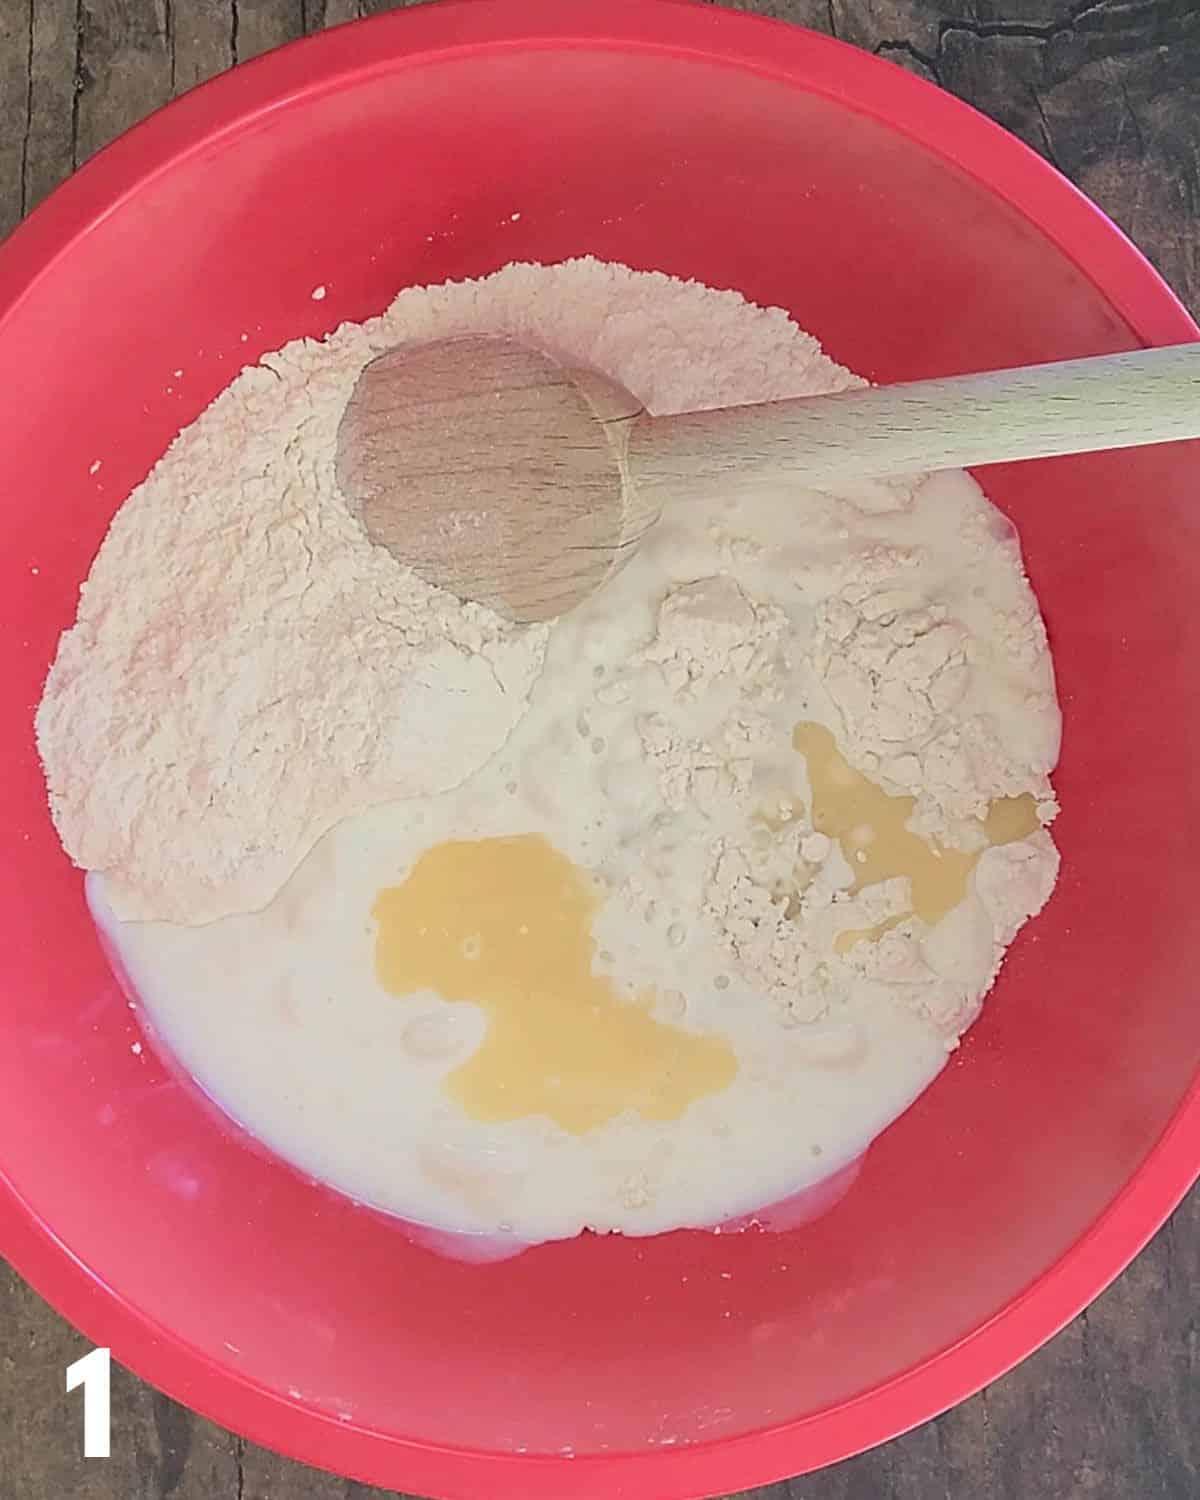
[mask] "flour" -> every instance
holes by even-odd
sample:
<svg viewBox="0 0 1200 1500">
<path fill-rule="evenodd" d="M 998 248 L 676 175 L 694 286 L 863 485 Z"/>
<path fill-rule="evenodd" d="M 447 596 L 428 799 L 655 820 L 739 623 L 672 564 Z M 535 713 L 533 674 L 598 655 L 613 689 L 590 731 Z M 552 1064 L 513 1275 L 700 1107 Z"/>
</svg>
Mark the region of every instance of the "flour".
<svg viewBox="0 0 1200 1500">
<path fill-rule="evenodd" d="M 553 268 L 511 267 L 484 281 L 404 292 L 382 318 L 268 355 L 186 432 L 113 522 L 49 681 L 38 724 L 56 818 L 70 853 L 105 877 L 93 886 L 96 908 L 166 1038 L 214 1096 L 285 1156 L 361 1198 L 446 1228 L 552 1237 L 590 1226 L 644 1233 L 745 1213 L 838 1170 L 922 1090 L 979 1009 L 1008 942 L 1051 892 L 1059 859 L 1046 830 L 986 848 L 981 820 L 996 799 L 1031 796 L 1049 823 L 1060 725 L 1046 636 L 1012 529 L 963 473 L 821 493 L 797 487 L 670 506 L 623 572 L 553 628 L 515 628 L 419 583 L 366 541 L 336 489 L 331 453 L 341 408 L 363 364 L 397 342 L 487 330 L 512 335 L 609 374 L 658 413 L 840 389 L 856 383 L 780 312 L 667 278 L 581 260 Z M 596 880 L 595 968 L 670 1024 L 727 1038 L 740 1062 L 735 1082 L 670 1122 L 622 1116 L 574 1138 L 541 1116 L 484 1126 L 450 1107 L 440 1081 L 481 1039 L 482 1014 L 427 993 L 400 1004 L 374 982 L 369 936 L 372 902 L 433 844 L 539 833 Z M 826 726 L 847 762 L 888 793 L 916 799 L 910 829 L 945 851 L 979 852 L 961 901 L 936 923 L 919 919 L 909 878 L 885 878 L 860 889 L 842 847 L 813 824 L 813 789 L 792 733 L 800 722 Z"/>
<path fill-rule="evenodd" d="M 863 557 L 854 573 L 817 610 L 813 659 L 849 733 L 847 757 L 892 789 L 918 796 L 922 831 L 946 837 L 954 821 L 979 815 L 989 798 L 1027 789 L 1031 765 L 1051 763 L 1057 751 L 1057 726 L 1038 713 L 1022 712 L 1023 699 L 1042 700 L 1050 690 L 1044 628 L 1032 598 L 1007 611 L 993 610 L 987 635 L 971 634 L 963 621 L 950 618 L 944 603 L 929 600 L 905 578 L 925 561 L 919 552 L 897 550 Z M 973 690 L 985 682 L 987 702 Z"/>
<path fill-rule="evenodd" d="M 405 291 L 381 318 L 341 327 L 324 341 L 298 340 L 245 371 L 178 439 L 118 512 L 82 591 L 76 625 L 63 636 L 36 721 L 56 828 L 76 864 L 107 873 L 110 900 L 121 917 L 199 923 L 266 903 L 325 829 L 356 810 L 385 800 L 433 794 L 462 782 L 502 744 L 520 717 L 543 658 L 546 628 L 520 629 L 422 584 L 367 538 L 338 492 L 334 478 L 335 432 L 354 383 L 366 362 L 393 346 L 487 328 L 624 374 L 627 384 L 655 411 L 754 399 L 767 382 L 774 395 L 802 394 L 860 383 L 830 362 L 778 311 L 749 308 L 741 298 L 589 261 L 553 268 L 513 267 L 488 281 Z M 715 358 L 679 372 L 679 320 L 708 321 Z"/>
<path fill-rule="evenodd" d="M 800 710 L 783 684 L 804 672 L 772 606 L 752 602 L 730 579 L 689 585 L 663 602 L 657 637 L 643 659 L 672 664 L 668 680 L 678 699 L 695 691 L 693 672 L 713 679 L 736 669 L 742 685 L 737 705 L 710 743 L 673 737 L 660 716 L 646 747 L 664 769 L 663 796 L 677 810 L 693 798 L 711 835 L 715 798 L 737 801 L 739 816 L 716 837 L 697 839 L 693 857 L 708 862 L 701 909 L 736 973 L 776 1005 L 785 1026 L 813 1025 L 844 1008 L 856 985 L 882 983 L 934 1024 L 950 1046 L 974 1016 L 1017 926 L 1048 899 L 1058 860 L 1047 836 L 982 853 L 974 895 L 932 930 L 911 918 L 909 882 L 892 878 L 851 894 L 853 871 L 829 839 L 814 830 L 795 782 L 761 760 L 720 757 L 775 742 Z M 1055 811 L 1042 771 L 1058 750 L 1043 626 L 1035 607 L 993 608 L 990 637 L 979 638 L 929 588 L 929 558 L 919 550 L 867 547 L 828 576 L 837 589 L 816 602 L 808 664 L 817 677 L 813 698 L 833 705 L 846 759 L 890 791 L 917 797 L 912 829 L 949 847 L 980 848 L 980 818 L 992 800 L 1036 788 L 1044 819 Z M 895 923 L 875 941 L 838 953 L 839 935 Z M 998 530 L 992 558 L 1005 556 L 1012 537 Z M 634 904 L 660 895 L 638 881 Z M 997 658 L 1023 667 L 1020 673 L 996 672 Z M 772 622 L 750 647 L 746 638 L 764 619 Z M 771 713 L 782 699 L 788 713 Z"/>
<path fill-rule="evenodd" d="M 266 903 L 321 834 L 342 816 L 384 799 L 437 793 L 461 782 L 503 743 L 521 713 L 543 658 L 545 627 L 522 631 L 423 584 L 370 542 L 334 493 L 332 477 L 336 429 L 350 389 L 373 347 L 359 329 L 320 345 L 301 341 L 241 376 L 178 440 L 117 514 L 82 592 L 77 622 L 61 642 L 37 718 L 38 739 L 59 834 L 76 863 L 105 872 L 120 916 L 197 923 Z"/>
<path fill-rule="evenodd" d="M 950 1046 L 974 1016 L 1017 926 L 1047 900 L 1058 864 L 1048 837 L 982 853 L 976 887 L 960 915 L 930 931 L 908 915 L 912 897 L 906 880 L 892 879 L 851 894 L 855 874 L 835 845 L 812 827 L 809 794 L 793 758 L 779 753 L 797 719 L 814 715 L 834 725 L 847 760 L 891 793 L 916 797 L 912 829 L 948 848 L 980 849 L 981 819 L 993 800 L 1033 791 L 1047 822 L 1056 810 L 1046 775 L 1058 752 L 1058 718 L 1043 624 L 1023 578 L 1012 529 L 996 513 L 957 504 L 961 476 L 895 486 L 891 506 L 873 489 L 867 515 L 900 514 L 907 545 L 881 542 L 878 521 L 863 519 L 862 493 L 798 503 L 816 541 L 834 520 L 840 548 L 822 559 L 818 542 L 782 591 L 770 552 L 724 520 L 709 529 L 710 558 L 731 570 L 670 588 L 658 607 L 654 634 L 606 684 L 607 702 L 661 700 L 658 709 L 635 719 L 641 745 L 670 812 L 670 859 L 650 859 L 626 878 L 621 896 L 628 911 L 696 905 L 718 953 L 755 994 L 773 1000 L 784 1026 L 811 1025 L 839 1012 L 858 985 L 881 983 L 935 1024 Z M 875 941 L 838 953 L 839 934 L 895 923 Z M 699 885 L 686 883 L 682 869 L 705 872 Z M 948 576 L 946 552 L 960 553 Z"/>
<path fill-rule="evenodd" d="M 684 737 L 664 713 L 645 713 L 636 721 L 642 748 L 657 768 L 663 800 L 677 810 L 690 798 L 730 800 L 742 805 L 750 794 L 754 766 L 749 750 L 769 737 L 773 726 L 761 707 L 781 700 L 779 677 L 788 665 L 780 643 L 788 619 L 781 609 L 751 603 L 734 580 L 719 576 L 691 582 L 669 592 L 660 605 L 656 637 L 635 659 L 635 666 L 656 665 L 676 705 L 698 704 L 723 679 L 735 674 L 740 686 L 737 710 L 720 723 L 711 740 Z M 628 699 L 632 692 L 618 680 L 614 687 Z"/>
</svg>

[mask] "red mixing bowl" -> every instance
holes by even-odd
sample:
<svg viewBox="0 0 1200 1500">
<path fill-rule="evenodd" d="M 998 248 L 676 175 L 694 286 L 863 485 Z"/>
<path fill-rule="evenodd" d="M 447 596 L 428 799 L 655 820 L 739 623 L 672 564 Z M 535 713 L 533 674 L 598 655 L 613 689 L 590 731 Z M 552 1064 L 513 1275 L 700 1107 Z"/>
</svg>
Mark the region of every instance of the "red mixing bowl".
<svg viewBox="0 0 1200 1500">
<path fill-rule="evenodd" d="M 1057 1330 L 1124 1266 L 1179 1200 L 1200 1165 L 1200 1014 L 1193 972 L 1200 946 L 1196 663 L 1200 658 L 1200 450 L 1186 445 L 990 469 L 984 485 L 1018 524 L 1053 639 L 1067 729 L 1060 775 L 1063 880 L 1047 912 L 1021 935 L 983 1016 L 936 1085 L 873 1147 L 852 1190 L 819 1221 L 789 1233 L 678 1233 L 650 1240 L 584 1237 L 492 1266 L 461 1265 L 410 1244 L 396 1224 L 304 1179 L 217 1120 L 150 1052 L 131 1053 L 137 1025 L 109 971 L 47 813 L 30 723 L 49 661 L 111 513 L 176 433 L 258 352 L 379 311 L 399 287 L 585 253 L 701 280 L 785 307 L 847 365 L 885 382 L 1189 339 L 1199 332 L 1153 271 L 1101 214 L 1017 141 L 954 100 L 885 63 L 813 34 L 718 10 L 644 0 L 478 0 L 391 15 L 298 44 L 223 76 L 138 127 L 82 170 L 0 248 L 0 475 L 7 519 L 0 591 L 0 795 L 8 855 L 1 870 L 3 1047 L 0 1051 L 0 1249 L 65 1315 L 137 1372 L 204 1414 L 286 1453 L 375 1483 L 444 1497 L 684 1497 L 728 1491 L 832 1462 L 930 1417 L 1001 1373 Z"/>
</svg>

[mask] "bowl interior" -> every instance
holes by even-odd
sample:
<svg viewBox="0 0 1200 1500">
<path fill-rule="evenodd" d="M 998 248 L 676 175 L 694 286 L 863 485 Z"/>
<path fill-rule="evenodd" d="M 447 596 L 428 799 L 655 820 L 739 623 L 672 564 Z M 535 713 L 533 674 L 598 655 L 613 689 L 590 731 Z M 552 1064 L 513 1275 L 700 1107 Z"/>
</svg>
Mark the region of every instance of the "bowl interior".
<svg viewBox="0 0 1200 1500">
<path fill-rule="evenodd" d="M 819 1221 L 788 1235 L 682 1233 L 647 1241 L 583 1238 L 494 1266 L 457 1265 L 409 1244 L 398 1227 L 306 1181 L 218 1123 L 150 1054 L 132 1054 L 137 1025 L 106 965 L 47 814 L 30 721 L 54 647 L 112 511 L 175 434 L 257 353 L 380 310 L 400 286 L 482 274 L 508 261 L 590 254 L 705 281 L 787 309 L 841 361 L 880 381 L 1129 348 L 1141 340 L 1072 260 L 997 195 L 897 130 L 788 79 L 678 51 L 597 45 L 534 49 L 484 48 L 377 63 L 244 118 L 142 181 L 46 267 L 0 325 L 0 385 L 23 396 L 0 430 L 8 535 L 0 561 L 5 654 L 0 662 L 0 794 L 10 856 L 0 871 L 5 1048 L 0 1053 L 2 1167 L 17 1195 L 99 1282 L 227 1378 L 278 1396 L 313 1441 L 260 1434 L 317 1458 L 325 1420 L 382 1435 L 372 1477 L 400 1484 L 408 1470 L 382 1456 L 388 1438 L 494 1453 L 630 1453 L 731 1437 L 807 1417 L 889 1380 L 987 1322 L 1068 1250 L 1132 1176 L 1184 1098 L 1200 1056 L 1200 1016 L 1188 977 L 1196 949 L 1195 555 L 1200 538 L 1196 452 L 1183 446 L 992 469 L 980 477 L 1018 525 L 1053 640 L 1067 727 L 1060 776 L 1063 877 L 1050 909 L 1021 936 L 983 1016 L 937 1084 L 872 1149 L 849 1195 Z M 789 1467 L 811 1461 L 800 1429 Z"/>
</svg>

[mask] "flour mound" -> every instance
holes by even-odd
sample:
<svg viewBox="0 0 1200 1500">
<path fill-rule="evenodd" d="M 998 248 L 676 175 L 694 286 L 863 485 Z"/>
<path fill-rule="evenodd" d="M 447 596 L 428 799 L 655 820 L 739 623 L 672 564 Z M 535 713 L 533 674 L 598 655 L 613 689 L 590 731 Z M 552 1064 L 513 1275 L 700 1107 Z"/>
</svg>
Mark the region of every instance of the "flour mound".
<svg viewBox="0 0 1200 1500">
<path fill-rule="evenodd" d="M 542 662 L 547 627 L 517 627 L 425 584 L 370 541 L 347 508 L 333 478 L 337 426 L 357 375 L 374 353 L 406 336 L 405 319 L 394 315 L 363 328 L 343 327 L 323 344 L 299 340 L 244 372 L 177 440 L 116 516 L 83 589 L 76 623 L 61 639 L 35 723 L 53 815 L 65 848 L 79 866 L 104 872 L 112 905 L 119 917 L 196 924 L 266 905 L 320 836 L 339 819 L 378 802 L 440 793 L 461 783 L 503 744 L 521 715 Z"/>
<path fill-rule="evenodd" d="M 77 623 L 63 635 L 35 722 L 54 819 L 66 850 L 81 867 L 102 872 L 115 916 L 198 924 L 267 904 L 322 833 L 347 815 L 385 801 L 428 796 L 459 786 L 504 744 L 523 712 L 543 659 L 549 627 L 518 627 L 423 583 L 370 542 L 337 488 L 334 464 L 337 427 L 359 373 L 373 357 L 397 345 L 484 331 L 517 338 L 601 369 L 616 368 L 652 410 L 670 409 L 679 344 L 656 310 L 669 297 L 681 318 L 707 327 L 726 359 L 700 367 L 688 392 L 688 406 L 718 405 L 759 396 L 765 359 L 785 369 L 783 396 L 861 383 L 820 356 L 817 344 L 777 309 L 754 308 L 738 295 L 583 258 L 557 266 L 513 265 L 483 280 L 404 290 L 384 314 L 360 325 L 344 324 L 323 341 L 296 340 L 242 373 L 178 439 L 118 512 L 82 591 Z"/>
</svg>

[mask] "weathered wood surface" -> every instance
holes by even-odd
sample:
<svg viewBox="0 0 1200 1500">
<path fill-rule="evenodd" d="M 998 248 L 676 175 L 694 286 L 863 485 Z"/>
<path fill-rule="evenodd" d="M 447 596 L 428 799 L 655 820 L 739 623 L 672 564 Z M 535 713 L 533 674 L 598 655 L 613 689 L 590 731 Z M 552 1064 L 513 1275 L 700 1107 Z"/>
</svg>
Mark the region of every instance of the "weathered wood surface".
<svg viewBox="0 0 1200 1500">
<path fill-rule="evenodd" d="M 1081 185 L 1138 241 L 1194 310 L 1200 303 L 1200 0 L 745 0 L 741 7 L 813 26 L 888 56 L 976 104 L 1021 136 Z M 758 1500 L 1194 1500 L 1200 1493 L 1200 1195 L 1195 1194 L 1112 1290 L 1045 1349 L 972 1401 L 903 1439 L 824 1473 L 754 1492 Z M 374 0 L 0 0 L 0 235 L 6 232 L 76 165 L 158 104 L 218 71 L 283 41 L 387 6 Z M 63 1371 L 87 1346 L 14 1275 L 0 1274 L 0 1500 L 357 1500 L 383 1493 L 292 1464 L 200 1420 L 128 1375 L 114 1371 L 113 1457 L 106 1462 L 81 1460 L 77 1399 L 64 1396 Z"/>
</svg>

